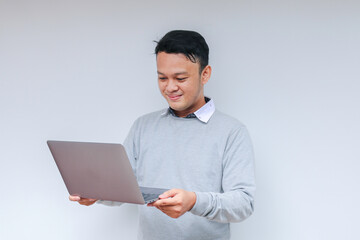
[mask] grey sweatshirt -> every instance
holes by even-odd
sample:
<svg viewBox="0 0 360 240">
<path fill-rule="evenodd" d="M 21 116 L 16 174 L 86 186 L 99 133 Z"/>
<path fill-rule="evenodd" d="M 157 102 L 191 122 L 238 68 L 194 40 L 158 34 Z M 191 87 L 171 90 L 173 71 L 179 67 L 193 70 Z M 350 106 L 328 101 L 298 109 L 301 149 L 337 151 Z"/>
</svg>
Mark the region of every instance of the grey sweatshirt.
<svg viewBox="0 0 360 240">
<path fill-rule="evenodd" d="M 124 143 L 127 153 L 140 186 L 172 189 L 179 188 L 195 192 L 197 199 L 193 208 L 178 219 L 171 218 L 154 207 L 139 206 L 139 239 L 155 240 L 162 239 L 230 239 L 229 223 L 242 221 L 253 213 L 253 207 L 255 188 L 254 163 L 252 145 L 246 127 L 235 119 L 216 110 L 207 123 L 203 122 L 196 118 L 181 118 L 174 116 L 163 110 L 145 115 L 137 119 L 133 125 Z M 108 202 L 100 201 L 100 203 L 111 204 Z"/>
</svg>

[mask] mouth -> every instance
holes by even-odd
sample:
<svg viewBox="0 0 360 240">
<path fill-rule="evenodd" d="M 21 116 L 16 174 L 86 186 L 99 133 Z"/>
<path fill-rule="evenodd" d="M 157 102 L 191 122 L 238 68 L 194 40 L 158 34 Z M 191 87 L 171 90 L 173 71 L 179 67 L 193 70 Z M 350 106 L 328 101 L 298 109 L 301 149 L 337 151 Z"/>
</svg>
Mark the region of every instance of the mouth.
<svg viewBox="0 0 360 240">
<path fill-rule="evenodd" d="M 167 96 L 171 101 L 175 101 L 181 98 L 182 95 L 167 95 Z"/>
</svg>

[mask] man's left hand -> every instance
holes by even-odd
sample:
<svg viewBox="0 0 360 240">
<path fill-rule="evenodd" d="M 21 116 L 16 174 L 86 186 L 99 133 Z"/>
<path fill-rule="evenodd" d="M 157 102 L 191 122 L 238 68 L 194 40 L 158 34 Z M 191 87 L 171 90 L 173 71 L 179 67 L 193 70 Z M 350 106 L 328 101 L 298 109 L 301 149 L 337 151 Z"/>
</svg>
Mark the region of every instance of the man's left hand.
<svg viewBox="0 0 360 240">
<path fill-rule="evenodd" d="M 196 194 L 193 192 L 186 191 L 182 189 L 172 189 L 165 192 L 159 196 L 159 200 L 156 201 L 152 203 L 149 203 L 148 206 L 153 206 L 157 208 L 169 216 L 173 218 L 178 218 L 188 211 L 191 210 L 194 205 L 196 201 Z"/>
</svg>

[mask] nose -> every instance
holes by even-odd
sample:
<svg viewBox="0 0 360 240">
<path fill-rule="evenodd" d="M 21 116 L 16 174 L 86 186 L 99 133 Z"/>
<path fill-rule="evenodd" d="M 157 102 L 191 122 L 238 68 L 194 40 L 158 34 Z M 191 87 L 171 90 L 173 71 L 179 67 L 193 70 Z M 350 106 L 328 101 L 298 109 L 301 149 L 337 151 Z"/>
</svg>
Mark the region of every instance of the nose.
<svg viewBox="0 0 360 240">
<path fill-rule="evenodd" d="M 177 82 L 175 80 L 169 79 L 166 87 L 166 91 L 169 92 L 174 92 L 178 90 Z"/>
</svg>

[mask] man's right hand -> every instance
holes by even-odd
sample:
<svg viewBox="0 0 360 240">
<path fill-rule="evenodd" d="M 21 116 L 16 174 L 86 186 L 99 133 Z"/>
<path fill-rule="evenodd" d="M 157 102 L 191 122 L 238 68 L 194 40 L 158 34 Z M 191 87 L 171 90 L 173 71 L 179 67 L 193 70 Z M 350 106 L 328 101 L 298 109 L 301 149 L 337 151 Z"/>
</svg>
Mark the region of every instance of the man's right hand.
<svg viewBox="0 0 360 240">
<path fill-rule="evenodd" d="M 69 198 L 70 201 L 75 201 L 82 205 L 89 206 L 93 204 L 97 201 L 97 199 L 83 198 L 82 198 L 78 196 L 70 195 Z"/>
</svg>

